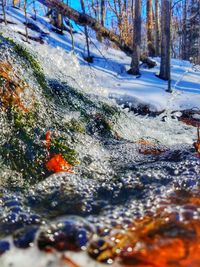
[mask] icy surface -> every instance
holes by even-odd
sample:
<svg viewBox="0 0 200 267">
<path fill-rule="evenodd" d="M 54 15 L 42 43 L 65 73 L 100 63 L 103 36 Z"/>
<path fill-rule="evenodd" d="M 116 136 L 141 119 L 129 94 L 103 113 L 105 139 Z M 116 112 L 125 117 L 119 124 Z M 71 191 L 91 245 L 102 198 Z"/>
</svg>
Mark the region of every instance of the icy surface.
<svg viewBox="0 0 200 267">
<path fill-rule="evenodd" d="M 103 101 L 111 105 L 115 103 L 113 98 L 121 99 L 122 103 L 136 106 L 141 103 L 148 104 L 153 111 L 167 109 L 164 114 L 154 118 L 135 115 L 127 110 L 122 110 L 113 127 L 113 131 L 119 138 L 114 139 L 108 138 L 104 140 L 96 133 L 92 136 L 88 134 L 73 134 L 74 146 L 78 154 L 81 164 L 74 168 L 74 174 L 59 173 L 51 175 L 15 196 L 3 189 L 0 205 L 2 225 L 6 227 L 10 221 L 15 220 L 17 224 L 22 216 L 24 225 L 31 224 L 34 219 L 35 214 L 39 214 L 39 228 L 36 238 L 30 248 L 25 250 L 15 248 L 11 237 L 5 237 L 12 244 L 12 249 L 0 257 L 0 266 L 5 267 L 11 266 L 16 267 L 36 267 L 35 259 L 37 259 L 37 267 L 51 267 L 62 266 L 62 254 L 66 254 L 81 266 L 105 266 L 95 262 L 87 256 L 85 252 L 46 253 L 38 250 L 37 241 L 39 234 L 61 216 L 68 220 L 70 213 L 79 217 L 84 215 L 86 222 L 93 224 L 95 235 L 98 235 L 99 229 L 104 228 L 106 232 L 118 224 L 125 229 L 134 218 L 139 218 L 150 212 L 154 212 L 160 205 L 161 201 L 167 197 L 174 188 L 197 188 L 200 184 L 199 178 L 200 176 L 199 159 L 195 157 L 192 144 L 196 139 L 196 131 L 194 127 L 185 125 L 178 121 L 179 112 L 172 117 L 170 111 L 192 108 L 200 108 L 200 72 L 193 67 L 191 63 L 178 60 L 172 60 L 172 84 L 174 91 L 172 95 L 165 92 L 167 84 L 154 76 L 159 68 L 159 58 L 155 59 L 158 66 L 152 70 L 142 69 L 142 76 L 138 79 L 127 74 L 131 59 L 123 53 L 98 43 L 95 39 L 91 39 L 91 50 L 94 57 L 94 63 L 89 65 L 82 59 L 85 51 L 85 43 L 84 36 L 80 33 L 74 34 L 75 44 L 75 54 L 71 50 L 71 41 L 69 33 L 59 35 L 53 32 L 47 18 L 40 17 L 35 21 L 29 17 L 30 22 L 38 26 L 41 32 L 36 32 L 29 29 L 29 34 L 34 37 L 45 35 L 43 44 L 32 41 L 28 44 L 23 43 L 21 35 L 17 31 L 24 33 L 24 16 L 22 11 L 10 7 L 7 11 L 8 18 L 16 25 L 10 24 L 8 29 L 1 25 L 5 35 L 10 36 L 30 49 L 39 59 L 48 80 L 65 83 L 86 93 L 92 101 Z M 54 110 L 54 118 L 64 123 L 74 119 L 80 120 L 80 115 L 78 111 L 70 112 L 61 106 L 54 105 L 50 106 L 41 98 L 36 82 L 30 78 L 29 70 L 22 75 L 29 81 L 30 88 L 34 88 L 34 94 L 41 105 L 41 118 L 45 118 L 45 128 L 50 127 L 52 118 L 46 114 L 47 109 Z M 5 124 L 5 119 L 1 113 L 0 120 L 0 127 L 2 131 L 0 135 L 0 144 L 4 143 L 12 127 Z M 140 153 L 146 149 L 138 141 L 142 139 L 150 141 L 150 147 L 161 151 L 159 155 Z M 184 221 L 184 208 L 178 207 L 169 207 L 178 213 Z M 0 173 L 2 182 L 11 170 L 5 169 Z M 19 212 L 14 219 L 11 216 L 12 208 L 17 208 Z M 14 200 L 14 207 L 7 205 Z M 17 181 L 22 181 L 21 177 L 16 175 Z M 199 210 L 193 216 L 200 217 Z M 95 109 L 90 112 L 95 114 Z M 64 101 L 61 96 L 60 102 Z"/>
</svg>

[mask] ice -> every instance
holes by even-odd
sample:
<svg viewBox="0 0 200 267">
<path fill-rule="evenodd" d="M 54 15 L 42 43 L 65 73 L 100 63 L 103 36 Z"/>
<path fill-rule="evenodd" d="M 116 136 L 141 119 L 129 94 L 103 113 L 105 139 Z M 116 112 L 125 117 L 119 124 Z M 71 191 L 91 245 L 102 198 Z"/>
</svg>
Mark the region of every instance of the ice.
<svg viewBox="0 0 200 267">
<path fill-rule="evenodd" d="M 154 58 L 158 65 L 152 70 L 141 68 L 142 76 L 138 79 L 127 74 L 131 59 L 122 52 L 108 47 L 104 44 L 99 44 L 93 37 L 91 41 L 91 52 L 94 57 L 94 64 L 89 64 L 82 59 L 85 52 L 85 38 L 81 33 L 74 34 L 75 44 L 75 51 L 72 51 L 70 34 L 59 35 L 54 32 L 47 18 L 40 17 L 35 21 L 29 16 L 29 21 L 35 24 L 45 33 L 44 44 L 34 42 L 24 43 L 17 31 L 24 32 L 24 16 L 23 11 L 9 7 L 7 17 L 17 25 L 0 26 L 5 36 L 11 37 L 32 52 L 39 60 L 49 84 L 57 81 L 60 90 L 68 88 L 75 88 L 77 93 L 82 93 L 98 107 L 100 102 L 105 103 L 110 107 L 117 106 L 119 114 L 112 125 L 112 138 L 108 135 L 105 139 L 96 132 L 91 135 L 87 132 L 67 133 L 60 128 L 73 119 L 77 121 L 82 119 L 79 109 L 71 111 L 66 100 L 62 95 L 58 97 L 58 102 L 47 101 L 43 96 L 31 70 L 24 70 L 16 61 L 12 62 L 16 72 L 27 81 L 28 85 L 23 97 L 27 107 L 31 107 L 33 98 L 39 106 L 38 121 L 39 133 L 35 133 L 33 141 L 42 147 L 44 140 L 44 134 L 50 129 L 56 138 L 63 132 L 70 145 L 76 150 L 80 164 L 74 167 L 73 174 L 63 173 L 48 175 L 45 179 L 25 188 L 21 193 L 24 204 L 30 212 L 34 210 L 42 215 L 44 225 L 58 216 L 65 215 L 69 212 L 84 216 L 87 221 L 93 223 L 96 228 L 106 228 L 105 232 L 118 225 L 125 230 L 133 219 L 142 217 L 149 212 L 155 212 L 175 188 L 188 188 L 193 190 L 199 186 L 199 160 L 195 157 L 192 143 L 197 139 L 195 127 L 185 125 L 177 120 L 182 110 L 192 108 L 200 109 L 200 72 L 190 62 L 172 59 L 172 94 L 166 93 L 167 83 L 158 79 L 155 75 L 159 69 L 160 58 Z M 7 267 L 11 265 L 15 267 L 32 267 L 37 265 L 41 267 L 57 267 L 61 262 L 62 253 L 46 253 L 39 251 L 35 240 L 33 247 L 26 250 L 21 250 L 12 246 L 11 250 L 0 257 L 0 266 Z M 11 179 L 13 185 L 21 190 L 26 184 L 19 172 L 14 172 L 6 165 L 3 156 L 0 160 L 1 185 L 4 186 L 5 181 Z M 129 108 L 125 109 L 118 107 L 114 99 L 120 100 L 120 104 L 136 107 L 141 104 L 148 105 L 150 110 L 155 111 L 166 110 L 157 117 L 142 116 L 132 113 Z M 105 265 L 96 263 L 84 251 L 79 253 L 69 252 L 63 253 L 81 266 L 96 267 Z M 0 113 L 0 145 L 5 144 L 13 129 L 13 123 L 8 124 L 5 115 Z M 161 151 L 159 155 L 140 153 L 146 149 L 138 142 L 142 140 L 150 142 L 150 146 Z M 183 207 L 168 207 L 170 211 L 176 211 L 180 216 L 181 220 L 185 220 Z M 95 118 L 98 108 L 91 107 L 87 112 Z M 76 107 L 84 108 L 84 104 L 74 98 L 73 103 Z M 34 37 L 39 37 L 40 33 L 29 30 L 29 34 Z M 1 202 L 1 208 L 6 216 L 9 212 Z M 193 216 L 199 219 L 199 211 L 193 211 Z M 52 122 L 57 122 L 57 126 L 51 129 Z M 9 50 L 5 56 L 10 57 Z M 176 111 L 172 116 L 170 111 Z M 195 118 L 199 119 L 196 113 Z"/>
</svg>

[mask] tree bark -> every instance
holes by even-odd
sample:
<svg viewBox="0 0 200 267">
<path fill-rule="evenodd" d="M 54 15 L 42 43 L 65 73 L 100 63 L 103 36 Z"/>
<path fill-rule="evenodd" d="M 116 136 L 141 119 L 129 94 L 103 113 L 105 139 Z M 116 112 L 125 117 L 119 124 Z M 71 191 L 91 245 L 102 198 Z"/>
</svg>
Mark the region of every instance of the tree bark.
<svg viewBox="0 0 200 267">
<path fill-rule="evenodd" d="M 158 56 L 160 55 L 160 35 L 159 20 L 159 4 L 158 0 L 155 0 L 155 55 Z"/>
<path fill-rule="evenodd" d="M 28 26 L 27 28 L 28 23 L 27 10 L 27 0 L 24 0 L 24 7 L 25 21 L 25 30 L 26 42 L 28 42 Z"/>
<path fill-rule="evenodd" d="M 160 72 L 159 76 L 161 79 L 168 80 L 170 79 L 170 47 L 171 39 L 170 35 L 171 11 L 171 7 L 170 0 L 162 0 L 161 9 L 161 33 L 162 31 L 161 38 L 161 57 Z"/>
<path fill-rule="evenodd" d="M 146 24 L 147 32 L 147 40 L 148 54 L 150 57 L 154 57 L 155 55 L 154 39 L 153 36 L 153 19 L 152 4 L 152 0 L 147 0 L 146 6 L 147 10 L 147 20 Z"/>
<path fill-rule="evenodd" d="M 1 2 L 3 15 L 5 25 L 7 25 L 6 11 L 5 10 L 6 4 L 6 0 L 2 0 L 2 4 Z"/>
<path fill-rule="evenodd" d="M 86 60 L 89 61 L 92 59 L 90 55 L 89 42 L 89 38 L 87 26 L 84 26 L 84 28 L 86 40 L 87 51 L 87 55 Z M 85 7 L 84 0 L 80 0 L 81 4 L 81 7 L 84 14 L 85 14 Z"/>
<path fill-rule="evenodd" d="M 132 49 L 121 40 L 120 36 L 117 35 L 113 32 L 104 27 L 97 21 L 93 18 L 86 14 L 82 13 L 79 12 L 58 0 L 37 0 L 41 3 L 45 5 L 50 8 L 55 8 L 61 14 L 76 22 L 78 24 L 82 26 L 86 26 L 86 25 L 92 29 L 96 32 L 98 32 L 102 37 L 107 38 L 114 43 L 123 51 L 128 55 L 132 55 Z"/>
<path fill-rule="evenodd" d="M 105 0 L 101 0 L 101 24 L 104 28 L 105 20 Z"/>
<path fill-rule="evenodd" d="M 138 75 L 140 74 L 139 67 L 139 63 L 141 50 L 140 46 L 141 48 L 141 0 L 135 0 L 135 15 L 134 24 L 133 43 L 133 51 L 132 56 L 131 69 L 129 70 L 129 74 Z"/>
<path fill-rule="evenodd" d="M 61 34 L 63 31 L 63 17 L 54 7 L 52 10 L 51 20 L 51 24 L 60 30 Z"/>
<path fill-rule="evenodd" d="M 182 26 L 183 24 L 182 33 L 182 59 L 184 60 L 188 59 L 187 54 L 187 0 L 184 0 L 183 5 L 183 17 Z"/>
</svg>

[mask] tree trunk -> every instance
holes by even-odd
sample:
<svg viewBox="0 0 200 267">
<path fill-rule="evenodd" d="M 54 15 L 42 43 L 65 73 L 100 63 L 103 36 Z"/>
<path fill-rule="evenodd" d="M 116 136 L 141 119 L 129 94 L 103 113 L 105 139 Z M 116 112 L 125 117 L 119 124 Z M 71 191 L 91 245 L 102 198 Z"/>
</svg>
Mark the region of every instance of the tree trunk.
<svg viewBox="0 0 200 267">
<path fill-rule="evenodd" d="M 38 19 L 37 18 L 37 13 L 35 0 L 33 0 L 33 8 L 34 16 L 34 20 Z"/>
<path fill-rule="evenodd" d="M 101 24 L 104 28 L 105 20 L 105 0 L 101 0 Z"/>
<path fill-rule="evenodd" d="M 79 12 L 65 4 L 58 0 L 37 0 L 41 3 L 47 6 L 47 7 L 57 9 L 58 12 L 79 24 L 79 25 L 84 26 L 86 25 L 92 29 L 96 32 L 98 32 L 102 37 L 107 38 L 111 41 L 115 43 L 118 47 L 128 55 L 132 55 L 132 49 L 122 41 L 120 37 L 113 32 L 104 27 L 93 18 L 86 14 L 82 13 Z"/>
<path fill-rule="evenodd" d="M 15 7 L 17 2 L 18 1 L 14 0 L 12 2 L 12 6 Z"/>
<path fill-rule="evenodd" d="M 51 21 L 52 25 L 61 30 L 61 34 L 63 31 L 63 16 L 54 8 L 53 7 L 52 12 Z"/>
<path fill-rule="evenodd" d="M 159 4 L 158 0 L 155 0 L 155 55 L 158 56 L 160 55 L 160 36 L 159 21 Z"/>
<path fill-rule="evenodd" d="M 84 26 L 85 35 L 86 39 L 87 53 L 87 57 L 85 58 L 89 63 L 92 59 L 90 55 L 89 42 L 89 38 L 87 26 Z M 81 1 L 81 5 L 83 13 L 85 14 L 85 7 L 84 0 L 79 0 Z"/>
<path fill-rule="evenodd" d="M 182 33 L 182 59 L 185 60 L 188 58 L 187 55 L 187 0 L 184 0 L 183 5 L 183 17 L 182 26 L 183 24 Z"/>
<path fill-rule="evenodd" d="M 141 41 L 141 0 L 135 0 L 135 15 L 134 24 L 133 43 L 133 50 L 132 57 L 131 68 L 128 73 L 131 74 L 135 75 L 139 75 L 140 74 L 139 67 Z"/>
<path fill-rule="evenodd" d="M 5 9 L 6 5 L 6 0 L 2 0 L 2 4 L 0 5 L 2 5 L 2 9 L 4 21 L 5 25 L 7 25 L 6 13 Z"/>
<path fill-rule="evenodd" d="M 152 4 L 152 0 L 147 0 L 146 6 L 147 10 L 146 9 L 147 13 L 147 20 L 146 24 L 147 32 L 147 40 L 148 54 L 150 57 L 154 57 L 155 55 L 155 50 L 153 36 L 153 19 Z"/>
<path fill-rule="evenodd" d="M 26 42 L 28 42 L 28 26 L 27 28 L 28 23 L 27 10 L 27 0 L 24 0 L 24 7 L 25 21 L 25 32 Z"/>
<path fill-rule="evenodd" d="M 134 24 L 134 0 L 130 0 L 132 1 L 131 5 L 131 9 L 132 21 Z"/>
<path fill-rule="evenodd" d="M 99 15 L 98 22 L 101 23 L 101 24 L 104 28 L 105 18 L 105 0 L 100 0 L 100 5 L 98 9 L 99 10 L 100 8 L 100 13 Z M 102 38 L 101 34 L 96 33 L 97 40 L 100 42 L 104 41 L 103 40 L 103 36 Z"/>
<path fill-rule="evenodd" d="M 171 13 L 171 7 L 170 0 L 162 0 L 161 9 L 161 33 L 162 31 L 161 38 L 161 59 L 160 72 L 159 76 L 161 79 L 168 80 L 170 79 L 170 47 L 171 39 L 170 35 Z"/>
</svg>

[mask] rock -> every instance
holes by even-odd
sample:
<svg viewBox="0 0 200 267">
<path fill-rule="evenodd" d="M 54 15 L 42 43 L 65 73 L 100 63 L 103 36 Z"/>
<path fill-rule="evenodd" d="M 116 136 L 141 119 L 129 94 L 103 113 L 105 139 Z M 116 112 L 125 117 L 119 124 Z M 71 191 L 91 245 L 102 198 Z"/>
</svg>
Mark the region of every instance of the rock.
<svg viewBox="0 0 200 267">
<path fill-rule="evenodd" d="M 0 240 L 0 255 L 1 255 L 7 251 L 10 250 L 10 243 L 9 242 L 4 240 Z"/>
<path fill-rule="evenodd" d="M 26 248 L 30 247 L 33 242 L 34 242 L 36 234 L 38 230 L 38 227 L 34 226 L 35 227 L 31 226 L 32 227 L 26 227 L 15 232 L 13 236 L 13 241 L 15 246 L 18 248 L 26 249 Z"/>
<path fill-rule="evenodd" d="M 37 243 L 40 250 L 46 250 L 50 248 L 54 249 L 58 251 L 65 251 L 70 250 L 75 251 L 79 251 L 87 246 L 88 241 L 90 240 L 93 234 L 93 229 L 88 222 L 83 219 L 76 217 L 67 217 L 58 220 L 49 224 L 45 229 L 42 229 L 38 237 Z"/>
</svg>

